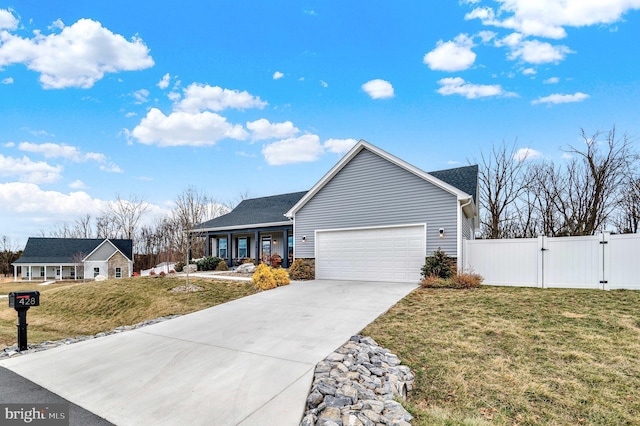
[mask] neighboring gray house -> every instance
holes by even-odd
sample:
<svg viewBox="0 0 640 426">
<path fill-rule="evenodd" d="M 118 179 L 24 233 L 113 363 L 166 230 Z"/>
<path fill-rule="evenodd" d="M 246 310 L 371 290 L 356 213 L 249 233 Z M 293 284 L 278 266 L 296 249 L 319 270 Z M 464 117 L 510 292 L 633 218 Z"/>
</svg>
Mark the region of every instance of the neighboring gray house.
<svg viewBox="0 0 640 426">
<path fill-rule="evenodd" d="M 210 253 L 229 259 L 239 257 L 240 235 L 246 232 L 246 245 L 252 248 L 247 257 L 259 258 L 266 250 L 275 251 L 274 239 L 282 238 L 283 244 L 276 249 L 283 257 L 315 259 L 316 278 L 379 281 L 418 281 L 426 257 L 439 247 L 463 265 L 463 239 L 473 239 L 478 223 L 476 200 L 478 181 L 478 166 L 469 166 L 427 173 L 365 141 L 360 141 L 308 192 L 246 200 L 230 213 L 198 226 L 192 233 L 199 232 L 208 236 Z M 254 220 L 259 210 L 270 211 L 270 224 L 262 219 Z"/>
<path fill-rule="evenodd" d="M 83 239 L 61 238 L 29 238 L 22 254 L 13 264 L 14 268 L 14 280 L 59 280 L 92 279 L 99 275 L 109 278 L 131 277 L 133 273 L 133 245 L 131 239 Z"/>
</svg>

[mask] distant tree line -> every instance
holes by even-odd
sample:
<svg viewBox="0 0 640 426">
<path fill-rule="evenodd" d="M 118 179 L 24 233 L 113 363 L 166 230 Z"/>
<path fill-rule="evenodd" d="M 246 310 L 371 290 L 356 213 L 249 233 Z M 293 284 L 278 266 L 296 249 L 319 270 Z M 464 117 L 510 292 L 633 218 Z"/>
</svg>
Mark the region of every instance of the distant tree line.
<svg viewBox="0 0 640 426">
<path fill-rule="evenodd" d="M 190 247 L 187 231 L 196 225 L 229 212 L 237 202 L 220 203 L 215 198 L 190 186 L 177 196 L 170 211 L 166 216 L 154 219 L 149 217 L 149 203 L 140 197 L 134 196 L 124 198 L 117 194 L 115 201 L 110 202 L 100 215 L 93 217 L 87 214 L 76 219 L 72 222 L 62 222 L 54 225 L 52 229 L 40 231 L 40 237 L 65 238 L 119 238 L 132 239 L 134 243 L 135 269 L 140 270 L 150 268 L 162 262 L 170 262 L 185 261 L 190 248 L 194 259 L 204 256 L 206 243 L 202 235 L 192 235 Z M 246 194 L 240 194 L 240 200 L 246 198 Z"/>
<path fill-rule="evenodd" d="M 488 239 L 545 236 L 573 236 L 590 235 L 605 230 L 620 233 L 638 233 L 640 226 L 640 171 L 639 156 L 628 134 L 618 135 L 614 126 L 608 133 L 599 131 L 591 135 L 581 130 L 580 144 L 563 147 L 565 160 L 558 163 L 546 158 L 531 158 L 522 150 L 518 150 L 516 144 L 495 146 L 487 153 L 482 153 L 479 162 L 480 237 Z"/>
</svg>

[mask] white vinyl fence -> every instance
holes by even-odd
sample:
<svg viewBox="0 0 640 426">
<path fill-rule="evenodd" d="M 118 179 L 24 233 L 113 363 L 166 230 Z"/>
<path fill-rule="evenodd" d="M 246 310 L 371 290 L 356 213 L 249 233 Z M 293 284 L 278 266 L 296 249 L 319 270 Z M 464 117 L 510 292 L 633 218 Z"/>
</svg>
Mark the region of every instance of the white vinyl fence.
<svg viewBox="0 0 640 426">
<path fill-rule="evenodd" d="M 474 272 L 483 276 L 485 284 L 494 285 L 551 288 L 577 288 L 611 290 L 616 289 L 640 289 L 640 234 L 612 235 L 606 232 L 595 236 L 571 237 L 543 237 L 523 239 L 481 240 L 469 240 L 464 242 L 464 270 Z"/>
</svg>

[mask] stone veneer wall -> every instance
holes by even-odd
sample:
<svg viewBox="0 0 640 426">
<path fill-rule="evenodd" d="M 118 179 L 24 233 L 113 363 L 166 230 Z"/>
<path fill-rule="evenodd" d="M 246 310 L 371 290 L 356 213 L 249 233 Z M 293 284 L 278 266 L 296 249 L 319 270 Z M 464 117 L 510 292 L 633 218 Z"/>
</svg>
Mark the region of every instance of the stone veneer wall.
<svg viewBox="0 0 640 426">
<path fill-rule="evenodd" d="M 129 262 L 124 255 L 118 252 L 108 261 L 108 278 L 116 278 L 116 267 L 120 267 L 122 272 L 122 279 L 130 276 L 129 266 Z"/>
</svg>

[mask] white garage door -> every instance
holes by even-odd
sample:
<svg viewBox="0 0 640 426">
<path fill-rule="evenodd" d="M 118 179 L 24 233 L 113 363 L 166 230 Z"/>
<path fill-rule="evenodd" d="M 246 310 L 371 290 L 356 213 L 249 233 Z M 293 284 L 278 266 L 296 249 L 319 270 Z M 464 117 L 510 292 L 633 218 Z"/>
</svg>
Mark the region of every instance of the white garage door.
<svg viewBox="0 0 640 426">
<path fill-rule="evenodd" d="M 340 230 L 316 231 L 316 279 L 331 279 L 406 282 L 418 282 L 420 278 L 420 271 L 425 262 L 426 250 L 426 224 L 391 227 Z"/>
</svg>

